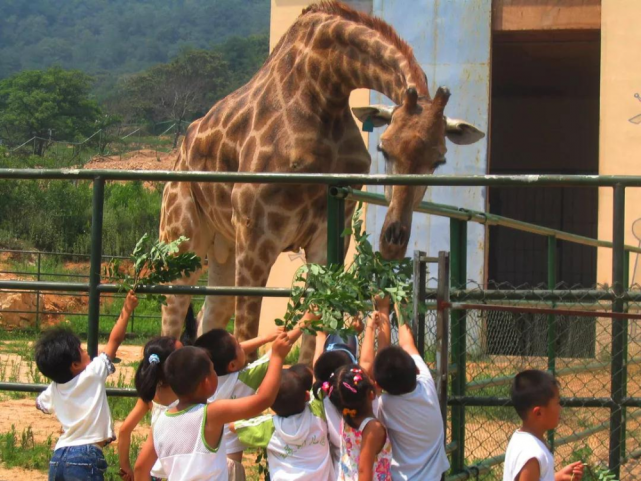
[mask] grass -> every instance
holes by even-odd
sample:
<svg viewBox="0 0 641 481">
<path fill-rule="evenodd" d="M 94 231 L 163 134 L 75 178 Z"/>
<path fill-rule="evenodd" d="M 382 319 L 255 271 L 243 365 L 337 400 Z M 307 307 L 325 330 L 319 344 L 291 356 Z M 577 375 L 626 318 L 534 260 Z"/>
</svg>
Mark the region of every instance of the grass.
<svg viewBox="0 0 641 481">
<path fill-rule="evenodd" d="M 53 441 L 50 435 L 45 442 L 36 442 L 31 427 L 26 428 L 22 433 L 18 433 L 13 425 L 11 431 L 0 435 L 0 461 L 8 468 L 19 468 L 44 472 L 48 471 L 49 463 L 53 449 Z M 121 479 L 118 473 L 119 469 L 118 452 L 112 444 L 104 448 L 103 453 L 108 464 L 108 469 L 104 479 L 110 481 L 116 481 Z M 144 439 L 138 436 L 133 436 L 130 451 L 130 458 L 133 466 L 137 457 Z"/>
<path fill-rule="evenodd" d="M 24 469 L 45 471 L 48 470 L 53 444 L 51 436 L 50 435 L 45 443 L 36 443 L 31 427 L 27 428 L 19 435 L 13 425 L 9 432 L 0 435 L 0 460 L 7 468 L 19 467 Z"/>
</svg>

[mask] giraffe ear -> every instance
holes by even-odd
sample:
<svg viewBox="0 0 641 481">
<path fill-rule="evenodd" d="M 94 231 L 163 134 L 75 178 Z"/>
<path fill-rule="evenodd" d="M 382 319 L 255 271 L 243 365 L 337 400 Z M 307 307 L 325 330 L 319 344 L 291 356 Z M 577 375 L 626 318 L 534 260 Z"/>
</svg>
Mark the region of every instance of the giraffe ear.
<svg viewBox="0 0 641 481">
<path fill-rule="evenodd" d="M 446 123 L 446 137 L 452 142 L 458 145 L 467 145 L 472 144 L 485 137 L 485 134 L 472 124 L 462 120 L 445 117 Z"/>
<path fill-rule="evenodd" d="M 370 121 L 374 127 L 380 127 L 389 124 L 392 118 L 392 114 L 395 108 L 394 106 L 378 105 L 370 105 L 372 106 L 360 107 L 355 107 L 351 109 L 356 118 L 365 124 Z"/>
</svg>

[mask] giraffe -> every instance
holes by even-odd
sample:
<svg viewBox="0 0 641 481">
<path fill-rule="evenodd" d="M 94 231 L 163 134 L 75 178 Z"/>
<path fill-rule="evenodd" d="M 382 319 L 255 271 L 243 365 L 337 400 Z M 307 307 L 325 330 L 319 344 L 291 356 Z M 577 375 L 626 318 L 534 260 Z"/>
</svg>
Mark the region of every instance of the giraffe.
<svg viewBox="0 0 641 481">
<path fill-rule="evenodd" d="M 307 7 L 280 40 L 258 73 L 245 85 L 214 105 L 209 112 L 189 126 L 173 169 L 179 171 L 326 173 L 369 173 L 371 158 L 349 106 L 349 93 L 360 87 L 379 91 L 395 102 L 395 107 L 373 106 L 354 109 L 354 116 L 378 126 L 389 125 L 377 146 L 385 159 L 388 174 L 430 174 L 445 161 L 445 137 L 458 144 L 471 144 L 485 135 L 464 121 L 445 118 L 443 111 L 451 93 L 440 87 L 433 98 L 429 94 L 427 79 L 409 47 L 387 23 L 335 1 L 324 1 Z M 183 235 L 191 239 L 181 247 L 208 258 L 208 285 L 265 286 L 271 268 L 281 251 L 304 249 L 308 263 L 326 263 L 327 217 L 326 186 L 296 185 L 169 182 L 163 193 L 160 239 L 168 241 Z M 380 236 L 380 250 L 385 259 L 403 258 L 409 241 L 413 207 L 423 198 L 426 187 L 395 186 L 386 188 L 389 208 Z M 258 297 L 206 297 L 200 332 L 225 325 L 235 312 L 235 335 L 240 341 L 256 336 L 262 299 Z M 178 336 L 190 300 L 189 296 L 170 296 L 163 310 L 163 334 Z M 309 358 L 314 345 L 304 341 L 300 358 Z M 199 271 L 179 282 L 193 286 L 199 276 Z M 355 206 L 347 202 L 346 217 L 348 223 Z"/>
</svg>

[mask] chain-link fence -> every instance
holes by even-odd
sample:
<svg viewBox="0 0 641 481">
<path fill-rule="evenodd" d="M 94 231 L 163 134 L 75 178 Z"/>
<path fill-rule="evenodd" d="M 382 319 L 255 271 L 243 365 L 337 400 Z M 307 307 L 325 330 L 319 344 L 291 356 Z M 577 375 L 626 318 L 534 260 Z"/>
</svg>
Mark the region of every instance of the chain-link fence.
<svg viewBox="0 0 641 481">
<path fill-rule="evenodd" d="M 559 382 L 564 408 L 558 428 L 547 439 L 554 452 L 557 469 L 575 461 L 587 463 L 585 480 L 598 480 L 598 471 L 608 467 L 611 451 L 611 414 L 618 408 L 613 405 L 613 323 L 621 323 L 627 376 L 623 377 L 623 405 L 637 405 L 641 392 L 641 321 L 637 318 L 641 309 L 637 288 L 627 292 L 624 316 L 612 314 L 614 292 L 605 285 L 593 289 L 559 287 L 551 292 L 539 287 L 514 286 L 502 284 L 487 292 L 479 283 L 470 282 L 451 293 L 450 312 L 449 371 L 447 441 L 452 463 L 449 479 L 502 480 L 504 455 L 510 438 L 521 422 L 510 402 L 510 386 L 515 374 L 528 368 L 553 371 Z M 623 406 L 622 463 L 620 480 L 641 479 L 641 409 Z M 428 288 L 429 308 L 425 317 L 425 358 L 431 368 L 436 369 L 435 354 L 438 350 L 436 334 L 437 318 L 436 290 Z M 457 388 L 457 375 L 464 379 L 464 389 Z M 457 355 L 458 349 L 464 349 L 463 363 Z M 438 279 L 428 279 L 427 286 L 433 285 Z M 459 322 L 463 328 L 457 331 Z"/>
</svg>

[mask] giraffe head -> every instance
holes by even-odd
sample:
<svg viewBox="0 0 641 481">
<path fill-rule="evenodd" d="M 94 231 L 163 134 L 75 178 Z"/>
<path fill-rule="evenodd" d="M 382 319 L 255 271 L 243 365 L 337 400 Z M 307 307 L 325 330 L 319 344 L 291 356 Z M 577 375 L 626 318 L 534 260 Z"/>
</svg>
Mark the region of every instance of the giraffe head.
<svg viewBox="0 0 641 481">
<path fill-rule="evenodd" d="M 438 166 L 445 163 L 446 146 L 445 137 L 459 146 L 473 143 L 484 137 L 484 133 L 472 125 L 462 120 L 448 119 L 444 114 L 444 109 L 450 96 L 450 90 L 440 87 L 432 100 L 429 96 L 419 96 L 415 88 L 410 87 L 405 90 L 402 105 L 390 107 L 386 106 L 371 106 L 352 109 L 359 120 L 371 122 L 375 126 L 390 125 L 381 136 L 378 149 L 385 157 L 387 174 L 432 174 Z M 410 237 L 413 209 L 421 202 L 427 187 L 393 186 L 386 186 L 385 193 L 389 206 L 388 212 L 380 236 L 380 251 L 385 259 L 398 259 L 404 257 Z"/>
</svg>

